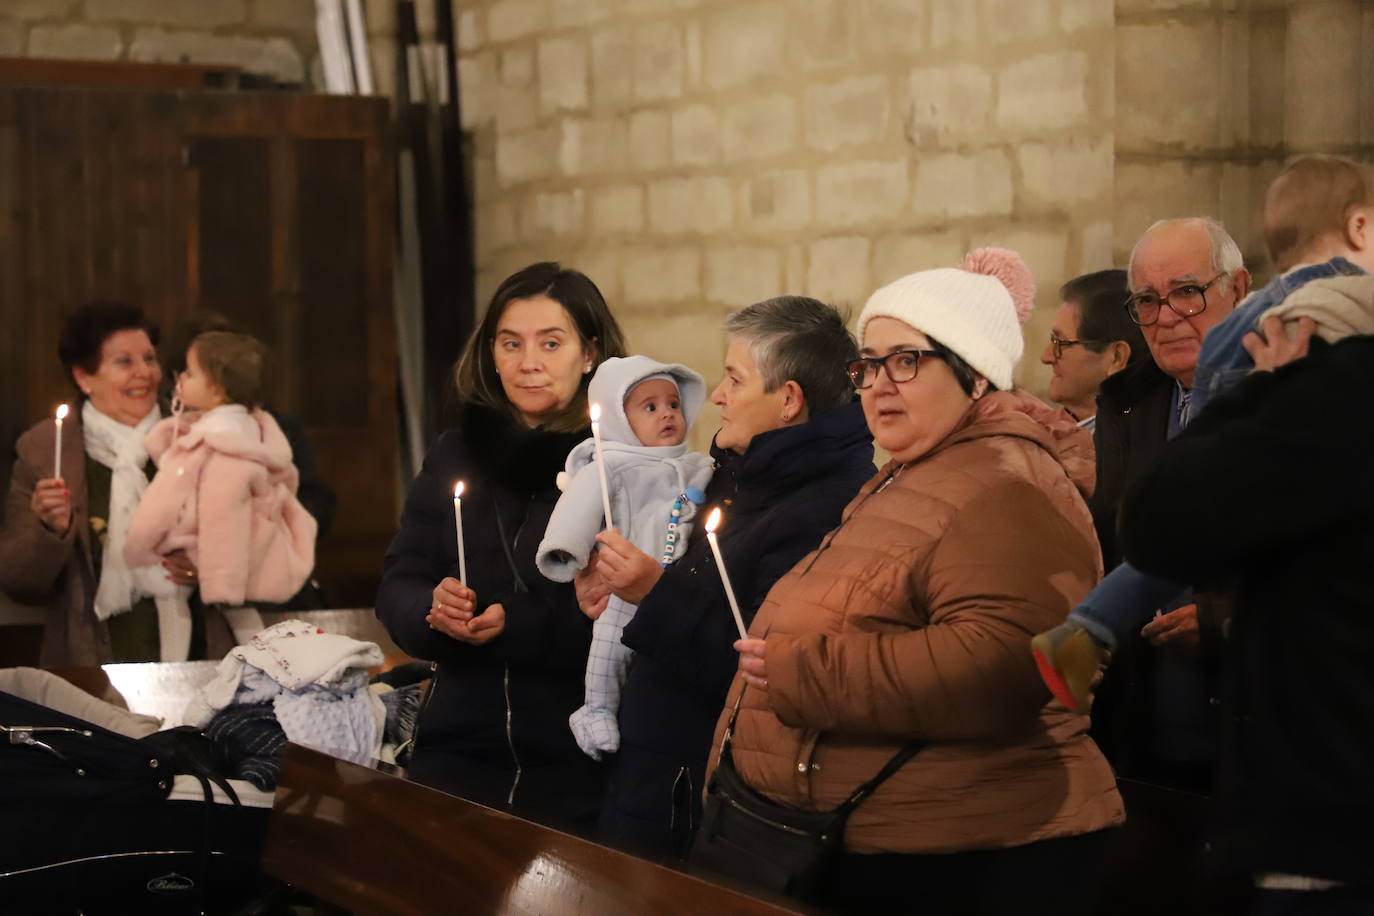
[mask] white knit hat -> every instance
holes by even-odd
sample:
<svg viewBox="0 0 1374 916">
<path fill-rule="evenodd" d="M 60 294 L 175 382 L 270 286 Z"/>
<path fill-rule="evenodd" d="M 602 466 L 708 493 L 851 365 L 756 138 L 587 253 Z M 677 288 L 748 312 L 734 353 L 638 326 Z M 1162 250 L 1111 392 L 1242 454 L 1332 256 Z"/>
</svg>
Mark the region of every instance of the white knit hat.
<svg viewBox="0 0 1374 916">
<path fill-rule="evenodd" d="M 1013 370 L 1023 352 L 1021 325 L 1034 307 L 1034 283 L 1024 261 L 1014 252 L 1006 249 L 980 248 L 969 252 L 958 267 L 934 269 L 910 274 L 879 289 L 869 297 L 858 322 L 858 336 L 862 343 L 867 322 L 876 317 L 890 317 L 903 322 L 949 348 L 999 389 L 1008 390 L 1013 384 Z"/>
</svg>

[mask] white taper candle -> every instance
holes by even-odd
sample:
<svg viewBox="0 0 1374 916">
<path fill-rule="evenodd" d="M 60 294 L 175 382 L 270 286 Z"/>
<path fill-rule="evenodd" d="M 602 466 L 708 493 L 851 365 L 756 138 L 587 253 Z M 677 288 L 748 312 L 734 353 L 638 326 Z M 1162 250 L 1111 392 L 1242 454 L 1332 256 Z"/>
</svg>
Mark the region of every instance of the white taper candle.
<svg viewBox="0 0 1374 916">
<path fill-rule="evenodd" d="M 603 509 L 606 529 L 613 528 L 608 487 L 599 428 L 600 404 L 593 403 L 590 407 L 591 428 L 594 442 L 594 452 L 598 471 Z"/>
<path fill-rule="evenodd" d="M 710 514 L 706 522 L 705 527 L 707 538 L 713 553 L 722 583 L 741 639 L 747 638 L 747 631 L 725 566 L 716 535 L 715 529 L 719 524 L 721 516 L 721 511 L 718 506 Z"/>
<path fill-rule="evenodd" d="M 464 586 L 468 586 L 466 570 L 464 541 L 462 521 L 461 502 L 461 496 L 465 487 L 463 480 L 455 484 L 453 501 L 454 505 L 456 534 L 460 579 Z"/>
<path fill-rule="evenodd" d="M 55 438 L 54 478 L 61 479 L 62 439 L 62 431 L 65 419 L 69 412 L 69 406 L 64 402 L 56 408 L 55 419 L 56 430 Z"/>
</svg>

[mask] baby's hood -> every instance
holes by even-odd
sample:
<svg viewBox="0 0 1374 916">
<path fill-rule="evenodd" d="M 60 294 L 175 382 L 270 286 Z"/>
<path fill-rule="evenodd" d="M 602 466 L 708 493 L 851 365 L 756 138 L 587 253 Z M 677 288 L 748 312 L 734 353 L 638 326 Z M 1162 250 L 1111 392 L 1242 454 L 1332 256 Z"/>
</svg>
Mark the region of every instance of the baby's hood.
<svg viewBox="0 0 1374 916">
<path fill-rule="evenodd" d="M 694 423 L 705 400 L 706 388 L 703 378 L 693 370 L 680 364 L 664 364 L 641 354 L 627 357 L 611 357 L 602 362 L 589 385 L 588 392 L 589 403 L 599 404 L 601 409 L 600 430 L 603 441 L 637 446 L 641 444 L 630 427 L 624 405 L 627 394 L 638 383 L 651 376 L 666 375 L 672 378 L 678 388 L 685 424 L 689 429 Z"/>
</svg>

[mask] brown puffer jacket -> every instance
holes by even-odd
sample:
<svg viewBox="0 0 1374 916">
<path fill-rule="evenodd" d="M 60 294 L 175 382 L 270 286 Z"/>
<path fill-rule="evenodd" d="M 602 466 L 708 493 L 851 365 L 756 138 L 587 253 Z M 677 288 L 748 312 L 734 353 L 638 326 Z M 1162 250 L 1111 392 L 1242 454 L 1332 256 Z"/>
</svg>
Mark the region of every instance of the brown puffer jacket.
<svg viewBox="0 0 1374 916">
<path fill-rule="evenodd" d="M 926 456 L 905 467 L 890 462 L 846 508 L 841 525 L 774 586 L 751 626 L 751 636 L 765 638 L 769 691 L 746 691 L 732 743 L 734 764 L 749 784 L 782 803 L 813 810 L 833 808 L 913 738 L 930 743 L 853 813 L 845 846 L 855 852 L 943 853 L 1006 847 L 1093 831 L 1120 823 L 1125 815 L 1109 766 L 1087 733 L 1088 719 L 1050 701 L 1029 653 L 1029 637 L 1060 622 L 1101 576 L 1101 561 L 1091 518 L 1079 490 L 1092 490 L 1092 440 L 1064 414 L 1021 392 L 997 392 L 978 400 L 956 430 Z M 744 684 L 737 675 L 717 728 L 712 758 Z"/>
</svg>

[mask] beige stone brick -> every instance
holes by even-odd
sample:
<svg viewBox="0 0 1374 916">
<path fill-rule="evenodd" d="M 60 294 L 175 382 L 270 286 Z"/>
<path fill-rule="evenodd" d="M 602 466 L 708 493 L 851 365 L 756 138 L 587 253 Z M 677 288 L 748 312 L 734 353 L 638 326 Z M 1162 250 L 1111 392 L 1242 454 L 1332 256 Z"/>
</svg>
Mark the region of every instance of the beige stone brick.
<svg viewBox="0 0 1374 916">
<path fill-rule="evenodd" d="M 539 121 L 541 114 L 538 89 L 534 83 L 524 87 L 495 86 L 491 104 L 497 128 L 502 131 L 523 130 L 534 126 Z"/>
<path fill-rule="evenodd" d="M 998 126 L 1008 129 L 1050 129 L 1067 126 L 1080 122 L 1086 114 L 1087 55 L 1083 51 L 1070 50 L 1038 55 L 1003 68 L 998 77 L 998 100 L 996 115 Z"/>
<path fill-rule="evenodd" d="M 78 0 L 7 0 L 4 6 L 4 15 L 9 18 L 21 20 L 66 19 L 70 16 Z"/>
<path fill-rule="evenodd" d="M 629 101 L 633 94 L 634 60 L 634 34 L 632 29 L 625 25 L 599 28 L 591 37 L 592 61 L 592 93 L 595 104 L 603 108 L 617 107 Z"/>
<path fill-rule="evenodd" d="M 688 89 L 700 89 L 703 84 L 703 71 L 704 67 L 701 24 L 699 20 L 693 19 L 684 24 L 683 36 L 684 40 L 684 57 L 685 83 Z"/>
<path fill-rule="evenodd" d="M 800 68 L 809 69 L 833 66 L 851 60 L 854 54 L 857 12 L 859 5 L 851 0 L 798 0 L 792 4 L 790 12 L 791 33 L 790 38 L 791 58 Z"/>
<path fill-rule="evenodd" d="M 0 21 L 0 56 L 16 57 L 21 55 L 24 41 L 24 33 L 19 23 Z"/>
<path fill-rule="evenodd" d="M 715 89 L 736 88 L 760 78 L 783 75 L 787 27 L 786 13 L 782 4 L 775 2 L 749 2 L 718 7 L 709 11 L 705 22 L 704 49 L 706 84 Z"/>
<path fill-rule="evenodd" d="M 706 165 L 715 163 L 719 159 L 720 139 L 719 119 L 713 107 L 697 104 L 675 110 L 672 114 L 672 155 L 674 163 L 680 165 Z"/>
<path fill-rule="evenodd" d="M 729 107 L 724 114 L 722 145 L 726 160 L 732 162 L 769 158 L 783 154 L 796 145 L 798 131 L 796 105 L 792 97 L 780 94 L 757 97 Z"/>
<path fill-rule="evenodd" d="M 504 248 L 514 244 L 518 241 L 517 209 L 513 201 L 499 200 L 492 203 L 488 208 L 488 219 L 487 228 L 491 236 L 490 243 L 494 249 Z"/>
<path fill-rule="evenodd" d="M 1317 151 L 1350 144 L 1359 136 L 1361 117 L 1361 45 L 1363 40 L 1365 55 L 1374 54 L 1374 33 L 1362 33 L 1361 4 L 1351 0 L 1295 4 L 1289 8 L 1286 51 L 1288 84 L 1285 112 L 1285 138 L 1294 149 Z M 1374 105 L 1374 86 L 1364 86 L 1364 106 Z"/>
<path fill-rule="evenodd" d="M 908 0 L 860 0 L 857 4 L 861 19 L 862 49 L 867 54 L 891 54 L 909 58 L 925 47 L 928 9 L 928 4 L 912 2 Z"/>
<path fill-rule="evenodd" d="M 970 239 L 970 247 L 996 246 L 1010 249 L 1018 253 L 1029 268 L 1037 286 L 1036 301 L 1041 306 L 1058 305 L 1057 292 L 1060 285 L 1072 275 L 1068 259 L 1069 229 L 1065 226 L 1048 225 L 1043 227 L 1015 225 L 1009 228 L 1001 228 Z"/>
<path fill-rule="evenodd" d="M 777 249 L 757 246 L 725 246 L 707 249 L 705 263 L 705 297 L 708 301 L 721 303 L 734 308 L 740 308 L 782 293 L 782 266 L 781 257 Z"/>
<path fill-rule="evenodd" d="M 586 274 L 599 289 L 627 335 L 631 329 L 626 326 L 626 318 L 630 316 L 630 310 L 623 307 L 623 293 L 621 272 L 622 250 L 614 245 L 599 244 L 595 247 L 582 250 L 567 259 L 566 264 Z M 629 352 L 641 352 L 636 341 L 627 337 L 630 347 Z"/>
<path fill-rule="evenodd" d="M 584 227 L 585 215 L 585 192 L 579 188 L 574 190 L 545 193 L 535 193 L 528 198 L 521 222 L 523 239 L 536 239 L 552 235 L 557 236 L 581 233 Z"/>
<path fill-rule="evenodd" d="M 629 126 L 630 166 L 636 169 L 650 171 L 666 167 L 671 161 L 671 143 L 670 118 L 666 112 L 651 110 L 636 112 L 631 116 Z"/>
<path fill-rule="evenodd" d="M 1079 259 L 1076 269 L 1076 276 L 1118 266 L 1113 255 L 1113 223 L 1107 220 L 1092 222 L 1080 230 L 1080 244 Z"/>
<path fill-rule="evenodd" d="M 894 219 L 904 211 L 909 194 L 908 164 L 904 159 L 892 160 L 866 160 L 826 166 L 818 169 L 816 176 L 816 218 L 821 224 L 833 226 L 857 226 Z"/>
<path fill-rule="evenodd" d="M 1051 10 L 1049 0 L 981 0 L 986 36 L 994 44 L 1005 44 L 1039 38 L 1056 31 L 1056 22 Z"/>
<path fill-rule="evenodd" d="M 634 31 L 633 65 L 634 96 L 641 100 L 653 100 L 677 98 L 682 94 L 684 78 L 684 49 L 680 26 L 672 22 L 656 22 L 640 26 Z"/>
<path fill-rule="evenodd" d="M 573 176 L 622 172 L 625 168 L 628 145 L 628 130 L 626 121 L 622 118 L 611 117 L 596 119 L 564 119 L 561 124 L 561 140 L 559 152 L 559 166 L 563 174 Z"/>
<path fill-rule="evenodd" d="M 834 83 L 814 86 L 807 91 L 807 141 L 810 146 L 829 152 L 845 146 L 878 142 L 886 138 L 890 122 L 891 94 L 888 78 L 881 74 L 847 78 Z"/>
<path fill-rule="evenodd" d="M 190 3 L 183 0 L 86 0 L 84 8 L 85 18 L 93 22 L 116 21 L 174 26 L 190 26 L 208 29 L 223 26 L 244 23 L 246 15 L 245 0 L 196 0 Z"/>
<path fill-rule="evenodd" d="M 1116 256 L 1119 264 L 1126 267 L 1125 256 L 1138 238 L 1151 224 L 1160 219 L 1188 216 L 1213 215 L 1219 212 L 1221 174 L 1219 164 L 1213 161 L 1156 160 L 1118 160 L 1115 171 L 1115 198 L 1114 215 Z"/>
<path fill-rule="evenodd" d="M 799 294 L 805 289 L 806 277 L 806 248 L 799 243 L 787 246 L 784 270 L 784 294 Z"/>
<path fill-rule="evenodd" d="M 475 55 L 459 57 L 457 63 L 458 86 L 462 127 L 471 130 L 490 122 L 494 116 L 497 100 L 497 76 L 496 57 L 491 53 L 483 53 Z"/>
<path fill-rule="evenodd" d="M 701 292 L 701 252 L 695 245 L 663 249 L 634 249 L 626 252 L 622 262 L 622 278 L 625 300 L 634 305 L 656 302 L 676 302 L 699 299 Z"/>
<path fill-rule="evenodd" d="M 296 32 L 308 33 L 314 38 L 316 15 L 315 4 L 310 0 L 252 0 L 249 16 L 250 21 L 256 25 L 284 29 Z"/>
<path fill-rule="evenodd" d="M 172 31 L 151 27 L 136 29 L 128 50 L 128 58 L 135 61 L 172 62 L 184 60 L 196 63 L 236 65 L 251 73 L 265 74 L 286 83 L 301 83 L 305 76 L 304 63 L 297 48 L 284 38 L 253 38 L 185 31 Z"/>
<path fill-rule="evenodd" d="M 612 0 L 556 0 L 551 7 L 551 26 L 556 29 L 582 27 L 606 20 L 613 15 L 617 6 Z"/>
<path fill-rule="evenodd" d="M 916 167 L 914 208 L 918 218 L 937 219 L 1010 215 L 1013 203 L 1013 189 L 1010 157 L 1001 149 L 987 149 L 971 154 L 942 154 L 920 158 Z"/>
<path fill-rule="evenodd" d="M 916 146 L 923 149 L 936 145 L 947 147 L 980 137 L 985 133 L 991 112 L 993 83 L 989 73 L 974 64 L 960 64 L 943 68 L 916 68 L 910 74 L 908 80 L 909 110 L 907 120 L 907 135 Z"/>
<path fill-rule="evenodd" d="M 66 25 L 35 25 L 29 31 L 27 56 L 38 58 L 60 58 L 98 60 L 112 60 L 119 57 L 124 46 L 118 29 L 112 26 L 96 26 L 77 23 Z"/>
<path fill-rule="evenodd" d="M 1250 34 L 1249 55 L 1252 65 L 1248 68 L 1249 134 L 1248 140 L 1256 146 L 1275 147 L 1283 142 L 1284 126 L 1287 26 L 1286 17 L 1252 17 L 1249 22 Z M 1262 60 L 1263 65 L 1254 65 Z"/>
<path fill-rule="evenodd" d="M 549 0 L 499 0 L 487 8 L 486 37 L 490 42 L 507 42 L 535 34 L 547 26 L 549 19 Z"/>
<path fill-rule="evenodd" d="M 719 232 L 729 227 L 733 219 L 733 196 L 728 178 L 703 176 L 701 177 L 664 179 L 652 182 L 648 186 L 649 221 L 652 231 L 663 234 L 691 233 L 708 234 Z"/>
<path fill-rule="evenodd" d="M 1111 28 L 1115 21 L 1115 7 L 1114 0 L 1060 0 L 1059 25 L 1064 32 L 1072 32 L 1088 29 Z"/>
<path fill-rule="evenodd" d="M 460 52 L 470 52 L 479 48 L 486 42 L 482 27 L 481 10 L 474 8 L 461 10 L 455 21 L 455 45 Z"/>
<path fill-rule="evenodd" d="M 724 336 L 720 329 L 728 310 L 721 307 L 701 306 L 689 310 L 690 314 L 683 314 L 681 309 L 624 310 L 625 318 L 616 312 L 634 353 L 642 353 L 660 361 L 682 363 L 701 373 L 710 392 L 723 376 Z M 707 401 L 692 427 L 688 442 L 694 450 L 704 452 L 709 449 L 712 438 L 719 427 L 719 410 Z"/>
<path fill-rule="evenodd" d="M 650 15 L 672 9 L 673 0 L 624 0 L 626 13 L 633 15 Z"/>
<path fill-rule="evenodd" d="M 499 71 L 501 85 L 515 88 L 526 88 L 535 82 L 535 55 L 533 49 L 528 46 L 516 46 L 501 51 L 499 55 Z"/>
<path fill-rule="evenodd" d="M 557 126 L 523 131 L 500 132 L 497 137 L 495 156 L 497 179 L 500 186 L 505 187 L 524 182 L 551 177 L 557 170 L 560 145 L 560 132 Z"/>
<path fill-rule="evenodd" d="M 838 306 L 849 306 L 857 311 L 872 291 L 869 267 L 871 242 L 865 237 L 834 237 L 820 240 L 810 245 L 808 269 L 805 294 Z"/>
<path fill-rule="evenodd" d="M 642 233 L 645 223 L 644 189 L 637 185 L 620 185 L 595 190 L 592 194 L 592 231 L 599 234 L 630 233 Z"/>
<path fill-rule="evenodd" d="M 930 46 L 934 49 L 954 47 L 977 47 L 982 39 L 979 28 L 977 4 L 968 0 L 929 0 L 928 5 L 930 21 Z"/>
<path fill-rule="evenodd" d="M 740 202 L 741 223 L 751 231 L 763 233 L 785 232 L 804 229 L 810 222 L 812 210 L 809 174 L 801 168 L 751 174 L 741 185 Z"/>
<path fill-rule="evenodd" d="M 584 39 L 578 37 L 552 39 L 539 42 L 538 59 L 541 105 L 545 113 L 562 110 L 581 110 L 587 107 L 589 100 L 588 46 Z"/>
<path fill-rule="evenodd" d="M 917 233 L 892 233 L 881 236 L 875 244 L 873 256 L 873 281 L 875 289 L 913 272 L 956 265 L 967 249 L 962 230 L 951 229 L 937 232 Z"/>
<path fill-rule="evenodd" d="M 1100 135 L 1093 138 L 1080 138 L 1052 143 L 1026 143 L 1018 146 L 1016 152 L 1021 174 L 1022 203 L 1039 210 L 1064 210 L 1081 203 L 1100 199 L 1110 201 L 1114 159 L 1114 146 L 1110 135 Z"/>
<path fill-rule="evenodd" d="M 1119 24 L 1116 30 L 1117 57 L 1116 71 L 1118 117 L 1116 127 L 1117 144 L 1121 149 L 1138 150 L 1160 147 L 1214 148 L 1218 137 L 1221 99 L 1217 89 L 1221 76 L 1218 64 L 1221 36 L 1214 20 L 1167 21 Z"/>
</svg>

